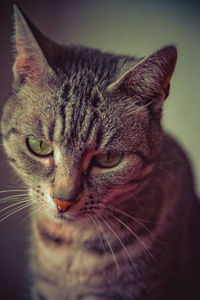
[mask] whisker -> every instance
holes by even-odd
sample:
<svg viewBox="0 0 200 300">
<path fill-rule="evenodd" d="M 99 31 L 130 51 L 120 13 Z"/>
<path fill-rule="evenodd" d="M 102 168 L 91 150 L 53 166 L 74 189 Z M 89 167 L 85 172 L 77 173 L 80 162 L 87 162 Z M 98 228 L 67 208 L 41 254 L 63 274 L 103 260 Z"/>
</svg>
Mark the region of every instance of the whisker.
<svg viewBox="0 0 200 300">
<path fill-rule="evenodd" d="M 20 183 L 22 182 L 18 183 L 12 182 L 12 184 L 10 183 L 5 184 L 5 187 L 10 188 L 16 187 L 19 188 L 23 188 L 27 189 L 29 186 L 30 185 L 24 184 Z"/>
<path fill-rule="evenodd" d="M 172 223 L 170 222 L 155 222 L 147 220 L 136 218 L 123 211 L 108 204 L 103 203 L 106 207 L 112 211 L 119 213 L 121 215 L 123 215 L 130 218 L 131 219 L 136 223 L 142 227 L 144 229 L 150 234 L 152 234 L 151 230 L 143 224 L 143 222 L 146 223 L 162 225 L 166 225 L 166 224 L 168 225 Z M 162 246 L 163 246 L 163 244 L 157 240 L 156 239 L 156 243 Z M 169 252 L 169 251 L 165 246 L 165 251 Z"/>
<path fill-rule="evenodd" d="M 12 207 L 17 206 L 21 204 L 28 203 L 30 203 L 30 200 L 21 200 L 21 201 L 13 203 L 8 206 L 7 206 L 0 210 L 0 213 L 2 213 L 2 212 L 7 210 L 11 208 Z"/>
<path fill-rule="evenodd" d="M 105 206 L 111 210 L 116 212 L 120 214 L 130 218 L 131 219 L 146 230 L 149 233 L 151 233 L 150 229 L 143 224 L 142 221 L 144 220 L 136 218 L 123 211 L 108 204 L 106 204 L 104 203 Z"/>
<path fill-rule="evenodd" d="M 121 220 L 117 217 L 112 214 L 113 219 L 114 218 L 126 228 L 130 231 L 128 232 L 131 232 L 136 239 L 137 240 L 138 240 L 143 248 L 154 261 L 156 261 L 155 257 L 154 257 L 146 246 L 142 239 L 126 224 Z"/>
<path fill-rule="evenodd" d="M 168 225 L 173 223 L 169 222 L 165 222 L 155 221 L 147 220 L 135 217 L 131 215 L 126 212 L 123 211 L 118 208 L 112 206 L 108 204 L 103 203 L 103 205 L 112 210 L 119 213 L 120 214 L 121 214 L 128 217 L 134 221 L 138 224 L 142 226 L 147 232 L 152 233 L 150 229 L 143 224 L 144 223 L 153 224 L 164 225 L 168 224 Z"/>
<path fill-rule="evenodd" d="M 28 192 L 24 193 L 11 195 L 7 195 L 5 198 L 11 198 L 18 197 L 26 195 L 30 195 L 30 193 Z M 4 199 L 4 198 L 0 198 L 3 199 Z M 2 196 L 2 195 L 1 194 L 1 196 Z"/>
<path fill-rule="evenodd" d="M 30 211 L 29 214 L 23 218 L 21 222 L 19 223 L 18 227 L 19 227 L 24 223 L 26 219 L 32 217 L 33 215 L 37 215 L 35 214 L 42 209 L 43 206 L 44 208 L 44 205 L 33 203 L 35 204 L 40 207 L 36 207 L 35 210 L 34 209 L 31 213 Z"/>
<path fill-rule="evenodd" d="M 177 181 L 173 174 L 171 173 L 167 170 L 159 165 L 155 165 L 156 168 L 159 169 L 169 176 L 176 184 Z"/>
<path fill-rule="evenodd" d="M 17 192 L 23 192 L 28 190 L 26 189 L 18 189 L 14 190 L 15 189 L 11 190 L 4 190 L 0 191 L 0 195 L 2 193 L 7 193 L 12 192 L 10 193 Z"/>
<path fill-rule="evenodd" d="M 24 209 L 32 205 L 32 203 L 30 204 L 31 203 L 24 205 L 19 208 L 19 207 L 14 209 L 13 211 L 7 214 L 5 214 L 4 213 L 3 218 L 0 219 L 0 223 L 7 219 L 10 215 L 11 216 L 16 213 L 23 210 Z"/>
<path fill-rule="evenodd" d="M 108 238 L 105 234 L 105 230 L 104 230 L 103 226 L 100 225 L 100 221 L 99 224 L 99 225 L 102 231 L 104 237 L 109 248 L 115 262 L 116 269 L 118 277 L 119 277 L 120 272 L 119 269 L 117 260 L 116 255 L 115 255 L 113 250 L 112 247 L 112 246 Z M 96 214 L 97 219 L 99 217 L 101 216 Z"/>
<path fill-rule="evenodd" d="M 135 263 L 133 261 L 131 257 L 124 244 L 119 237 L 108 223 L 108 222 L 105 221 L 102 216 L 98 214 L 99 217 L 102 221 L 110 230 L 118 240 L 121 245 L 126 253 L 132 265 L 136 270 L 138 273 L 138 270 Z"/>
<path fill-rule="evenodd" d="M 92 235 L 91 240 L 92 246 L 94 242 L 94 240 L 96 233 Z M 94 224 L 94 223 L 91 219 L 89 214 L 86 215 L 89 217 L 89 220 L 92 225 L 93 228 Z M 96 225 L 95 228 L 96 230 Z"/>
<path fill-rule="evenodd" d="M 91 215 L 87 214 L 94 224 L 96 229 L 97 229 L 97 232 L 101 242 L 102 248 L 104 251 L 105 254 L 106 252 L 105 247 L 103 243 L 102 237 L 101 233 L 102 235 L 102 231 L 99 230 L 100 226 L 99 227 L 99 229 L 97 225 L 99 225 L 96 221 L 95 223 L 95 221 Z M 104 238 L 104 235 L 103 236 Z"/>
<path fill-rule="evenodd" d="M 30 201 L 24 203 L 24 201 L 20 202 L 22 203 L 16 203 L 18 204 L 14 203 L 17 204 L 15 206 L 17 207 L 13 207 L 15 205 L 12 205 L 12 207 L 11 206 L 5 208 L 8 209 L 10 210 L 6 212 L 3 213 L 3 215 L 2 213 L 0 217 L 3 217 L 7 214 L 15 210 L 16 209 L 20 208 L 18 207 L 23 207 L 25 205 L 29 205 L 30 204 L 31 205 Z M 3 208 L 1 212 L 6 210 L 4 209 Z M 11 207 L 12 209 L 10 209 Z"/>
<path fill-rule="evenodd" d="M 0 199 L 0 203 L 4 202 L 5 201 L 9 201 L 10 198 L 10 201 L 18 200 L 19 197 L 20 199 L 26 196 L 30 196 L 30 194 L 26 193 L 27 194 L 23 194 L 8 196 Z"/>
<path fill-rule="evenodd" d="M 23 198 L 21 197 L 17 199 L 4 199 L 1 201 L 0 199 L 0 206 L 2 203 L 2 205 L 6 203 L 10 204 L 16 202 L 14 203 L 21 201 L 30 201 L 30 198 Z M 25 200 L 26 199 L 28 200 Z"/>
</svg>

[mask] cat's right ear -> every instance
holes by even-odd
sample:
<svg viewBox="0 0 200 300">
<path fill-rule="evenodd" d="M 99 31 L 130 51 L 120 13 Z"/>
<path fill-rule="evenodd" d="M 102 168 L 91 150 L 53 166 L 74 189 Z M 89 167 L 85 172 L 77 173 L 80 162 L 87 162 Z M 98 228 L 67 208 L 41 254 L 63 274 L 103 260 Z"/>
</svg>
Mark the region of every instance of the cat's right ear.
<svg viewBox="0 0 200 300">
<path fill-rule="evenodd" d="M 14 38 L 13 36 L 14 44 L 14 60 L 13 69 L 14 81 L 13 85 L 14 87 L 27 82 L 31 82 L 31 84 L 38 84 L 43 76 L 48 72 L 53 72 L 48 63 L 46 58 L 43 53 L 39 44 L 39 41 L 45 40 L 45 42 L 48 46 L 48 42 L 49 42 L 21 11 L 20 11 L 16 5 L 14 5 Z"/>
</svg>

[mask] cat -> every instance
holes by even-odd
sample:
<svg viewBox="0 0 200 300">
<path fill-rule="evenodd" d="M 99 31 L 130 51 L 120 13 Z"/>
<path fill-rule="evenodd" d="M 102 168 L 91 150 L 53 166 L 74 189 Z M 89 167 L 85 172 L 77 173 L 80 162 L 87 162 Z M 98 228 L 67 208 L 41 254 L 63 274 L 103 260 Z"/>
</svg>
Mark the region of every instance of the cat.
<svg viewBox="0 0 200 300">
<path fill-rule="evenodd" d="M 116 300 L 199 299 L 198 279 L 200 263 L 199 254 L 199 239 L 200 215 L 199 202 L 194 190 L 193 177 L 189 161 L 178 143 L 162 129 L 161 120 L 163 103 L 169 93 L 170 80 L 174 70 L 177 58 L 177 50 L 173 45 L 169 45 L 144 58 L 103 53 L 99 50 L 80 46 L 70 46 L 60 45 L 45 37 L 18 8 L 14 6 L 15 23 L 14 45 L 13 84 L 11 94 L 4 105 L 1 120 L 2 141 L 6 155 L 11 165 L 27 187 L 29 195 L 31 225 L 30 242 L 30 266 L 31 279 L 29 300 Z"/>
</svg>

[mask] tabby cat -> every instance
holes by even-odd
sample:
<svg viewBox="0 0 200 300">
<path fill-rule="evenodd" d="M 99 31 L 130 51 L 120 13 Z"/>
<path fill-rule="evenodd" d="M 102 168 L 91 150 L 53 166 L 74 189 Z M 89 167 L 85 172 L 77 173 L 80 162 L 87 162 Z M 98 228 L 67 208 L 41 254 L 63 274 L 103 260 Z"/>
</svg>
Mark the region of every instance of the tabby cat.
<svg viewBox="0 0 200 300">
<path fill-rule="evenodd" d="M 105 53 L 98 50 L 79 46 L 65 46 L 57 44 L 44 36 L 15 5 L 15 50 L 12 91 L 3 108 L 1 127 L 3 146 L 11 165 L 26 185 L 30 196 L 31 210 L 30 265 L 31 279 L 29 299 L 52 300 L 115 300 L 200 299 L 198 295 L 198 282 L 200 266 L 199 251 L 199 227 L 200 222 L 199 203 L 194 191 L 192 174 L 189 162 L 177 142 L 162 130 L 161 122 L 162 106 L 169 92 L 170 80 L 176 64 L 177 52 L 174 46 L 169 45 L 142 59 Z"/>
</svg>

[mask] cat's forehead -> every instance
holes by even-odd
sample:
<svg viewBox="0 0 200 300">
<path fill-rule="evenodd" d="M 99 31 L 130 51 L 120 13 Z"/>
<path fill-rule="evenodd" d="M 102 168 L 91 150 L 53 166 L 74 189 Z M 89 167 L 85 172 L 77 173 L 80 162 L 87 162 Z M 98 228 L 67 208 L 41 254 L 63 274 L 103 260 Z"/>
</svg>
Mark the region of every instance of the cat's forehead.
<svg viewBox="0 0 200 300">
<path fill-rule="evenodd" d="M 26 122 L 26 134 L 34 136 L 47 142 L 54 142 L 58 145 L 60 149 L 67 149 L 67 151 L 82 151 L 97 148 L 100 142 L 107 144 L 107 140 L 110 140 L 111 136 L 115 137 L 114 141 L 122 135 L 124 140 L 126 136 L 122 124 L 127 123 L 126 132 L 134 121 L 134 117 L 131 117 L 132 121 L 128 121 L 128 117 L 121 119 L 123 107 L 116 103 L 112 103 L 104 90 L 99 85 L 88 85 L 88 82 L 80 73 L 72 80 L 65 78 L 62 83 L 54 81 L 50 84 L 45 84 L 40 88 L 32 88 L 31 93 L 28 89 L 19 96 L 23 99 L 22 110 L 23 108 L 23 118 L 20 124 L 24 131 L 23 123 Z M 21 111 L 17 114 L 21 114 Z"/>
<path fill-rule="evenodd" d="M 100 104 L 103 97 L 98 89 L 94 86 L 89 88 L 83 79 L 79 78 L 79 81 L 73 82 L 69 80 L 65 80 L 61 85 L 44 85 L 42 87 L 27 89 L 21 92 L 18 97 L 21 102 L 17 115 L 21 115 L 23 109 L 23 120 L 21 124 L 25 122 L 26 126 L 27 132 L 34 135 L 38 138 L 43 138 L 47 141 L 51 141 L 62 142 L 62 144 L 68 143 L 68 145 L 73 144 L 78 144 L 80 146 L 89 142 L 94 138 L 98 127 L 100 124 L 102 119 L 100 110 L 96 106 Z"/>
</svg>

